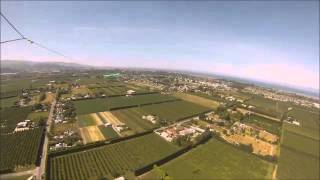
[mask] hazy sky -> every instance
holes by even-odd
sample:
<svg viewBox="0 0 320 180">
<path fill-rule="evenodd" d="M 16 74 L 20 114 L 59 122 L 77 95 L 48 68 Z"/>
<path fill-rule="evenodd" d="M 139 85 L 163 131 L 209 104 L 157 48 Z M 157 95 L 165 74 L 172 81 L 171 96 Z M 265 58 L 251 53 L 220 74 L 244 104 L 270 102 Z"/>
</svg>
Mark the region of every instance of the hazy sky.
<svg viewBox="0 0 320 180">
<path fill-rule="evenodd" d="M 1 10 L 26 36 L 61 52 L 73 58 L 78 63 L 108 66 L 146 67 L 191 70 L 237 76 L 304 87 L 319 88 L 319 1 L 301 2 L 297 1 L 245 2 L 230 1 L 222 2 L 215 1 L 185 2 L 180 1 L 172 2 L 167 1 L 139 2 L 102 1 L 92 2 L 87 1 L 65 2 L 61 1 L 51 2 L 5 2 L 1 1 Z M 25 42 L 18 42 L 1 45 L 1 59 L 21 59 L 39 61 L 70 61 Z M 1 41 L 19 37 L 1 18 Z"/>
</svg>

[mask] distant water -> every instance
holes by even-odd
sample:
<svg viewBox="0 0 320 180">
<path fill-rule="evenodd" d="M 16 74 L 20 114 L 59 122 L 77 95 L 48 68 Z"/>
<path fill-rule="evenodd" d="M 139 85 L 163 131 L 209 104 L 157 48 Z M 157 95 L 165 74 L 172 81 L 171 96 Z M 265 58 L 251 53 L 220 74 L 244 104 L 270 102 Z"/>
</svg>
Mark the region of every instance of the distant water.
<svg viewBox="0 0 320 180">
<path fill-rule="evenodd" d="M 305 89 L 293 87 L 285 86 L 287 85 L 282 85 L 274 83 L 270 83 L 264 82 L 259 81 L 245 78 L 241 78 L 237 77 L 220 75 L 208 73 L 198 73 L 197 71 L 197 74 L 208 75 L 213 77 L 218 78 L 229 80 L 232 80 L 243 83 L 252 84 L 263 87 L 275 89 L 297 94 L 309 97 L 319 99 L 320 95 L 320 94 L 319 90 L 313 89 Z"/>
</svg>

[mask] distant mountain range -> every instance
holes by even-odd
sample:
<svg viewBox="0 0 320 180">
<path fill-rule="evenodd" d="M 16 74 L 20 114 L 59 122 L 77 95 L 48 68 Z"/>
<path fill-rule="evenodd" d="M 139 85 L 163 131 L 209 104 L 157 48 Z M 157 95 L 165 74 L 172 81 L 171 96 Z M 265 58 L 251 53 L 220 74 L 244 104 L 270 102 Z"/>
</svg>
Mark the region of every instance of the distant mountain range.
<svg viewBox="0 0 320 180">
<path fill-rule="evenodd" d="M 42 62 L 15 60 L 1 60 L 1 73 L 7 73 L 28 72 L 50 72 L 57 71 L 78 70 L 84 70 L 93 69 L 96 68 L 92 66 L 79 64 L 75 63 L 55 62 Z"/>
</svg>

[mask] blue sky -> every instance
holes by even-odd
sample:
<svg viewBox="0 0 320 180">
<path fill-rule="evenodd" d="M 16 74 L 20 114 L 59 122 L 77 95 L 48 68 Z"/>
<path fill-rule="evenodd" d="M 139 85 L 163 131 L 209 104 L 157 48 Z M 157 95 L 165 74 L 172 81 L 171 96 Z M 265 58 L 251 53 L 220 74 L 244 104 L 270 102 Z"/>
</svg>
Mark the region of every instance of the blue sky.
<svg viewBox="0 0 320 180">
<path fill-rule="evenodd" d="M 102 1 L 92 2 L 87 1 L 65 2 L 42 2 L 38 1 L 30 2 L 1 2 L 1 11 L 28 37 L 70 56 L 73 60 L 63 58 L 39 48 L 26 42 L 19 42 L 1 45 L 2 59 L 21 59 L 39 61 L 70 61 L 101 66 L 142 67 L 191 70 L 243 77 L 301 87 L 319 88 L 319 1 L 281 1 L 261 2 L 229 1 L 221 2 L 215 1 L 185 2 L 179 1 L 171 2 L 167 1 L 139 2 Z M 1 41 L 18 37 L 2 19 L 1 24 Z"/>
</svg>

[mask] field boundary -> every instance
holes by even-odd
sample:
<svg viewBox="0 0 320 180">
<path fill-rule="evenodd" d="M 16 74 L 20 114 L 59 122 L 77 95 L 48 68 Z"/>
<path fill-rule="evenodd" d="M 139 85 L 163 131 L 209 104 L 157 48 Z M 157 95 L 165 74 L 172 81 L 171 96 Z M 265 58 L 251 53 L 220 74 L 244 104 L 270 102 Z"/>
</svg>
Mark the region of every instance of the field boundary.
<svg viewBox="0 0 320 180">
<path fill-rule="evenodd" d="M 188 152 L 194 148 L 195 148 L 199 145 L 204 144 L 212 138 L 212 136 L 207 136 L 209 137 L 205 138 L 193 145 L 190 145 L 183 148 L 163 158 L 153 162 L 140 168 L 135 170 L 134 172 L 135 176 L 139 176 L 153 169 L 154 165 L 160 166 L 182 155 Z"/>
</svg>

